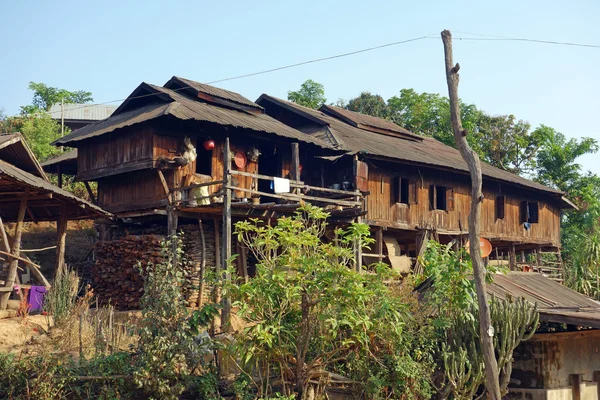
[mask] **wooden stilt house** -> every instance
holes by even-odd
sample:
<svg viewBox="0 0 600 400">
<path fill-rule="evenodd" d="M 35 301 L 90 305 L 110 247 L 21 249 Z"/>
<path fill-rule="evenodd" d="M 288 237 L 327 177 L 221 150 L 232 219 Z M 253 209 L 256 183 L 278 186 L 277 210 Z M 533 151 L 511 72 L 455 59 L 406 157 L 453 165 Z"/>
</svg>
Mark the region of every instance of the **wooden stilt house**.
<svg viewBox="0 0 600 400">
<path fill-rule="evenodd" d="M 163 87 L 142 83 L 109 118 L 84 127 L 57 141 L 57 145 L 74 147 L 77 151 L 44 164 L 47 171 L 76 174 L 77 180 L 97 182 L 96 203 L 119 217 L 119 223 L 107 223 L 101 233 L 106 252 L 115 264 L 107 268 L 98 258 L 97 267 L 122 271 L 121 281 L 136 281 L 130 269 L 116 266 L 131 264 L 131 251 L 120 258 L 114 255 L 135 241 L 152 222 L 169 228 L 160 234 L 184 229 L 190 237 L 203 238 L 202 245 L 191 243 L 198 267 L 190 275 L 198 275 L 201 264 L 218 267 L 234 253 L 238 253 L 238 273 L 244 277 L 251 275 L 252 261 L 240 245 L 231 240 L 231 221 L 252 217 L 271 218 L 294 211 L 302 200 L 326 207 L 337 225 L 359 220 L 369 223 L 377 243 L 373 250 L 358 257 L 358 265 L 382 260 L 407 273 L 430 238 L 460 244 L 466 239 L 470 192 L 468 169 L 457 150 L 433 139 L 414 134 L 390 122 L 331 106 L 313 110 L 266 95 L 253 102 L 238 94 L 174 76 Z M 518 269 L 530 268 L 542 271 L 560 281 L 560 212 L 574 206 L 558 191 L 484 164 L 483 238 L 490 240 L 495 249 L 490 257 Z M 112 297 L 118 291 L 99 269 L 96 273 L 97 286 L 113 286 L 105 292 Z M 129 244 L 110 247 L 108 239 L 129 240 Z M 136 306 L 136 294 L 124 300 L 124 306 Z M 138 293 L 138 283 L 125 291 Z M 556 259 L 551 261 L 542 253 L 552 253 Z M 190 303 L 201 301 L 191 295 Z M 153 254 L 138 249 L 136 254 Z"/>
<path fill-rule="evenodd" d="M 367 256 L 369 261 L 383 258 L 402 271 L 411 266 L 430 236 L 445 242 L 466 240 L 470 202 L 470 178 L 467 167 L 458 150 L 431 138 L 414 134 L 391 122 L 329 105 L 314 110 L 264 94 L 257 101 L 273 117 L 313 138 L 325 141 L 333 147 L 346 151 L 342 156 L 320 157 L 318 162 L 311 164 L 314 171 L 324 171 L 326 184 L 348 179 L 356 182 L 357 187 L 367 195 L 364 221 L 373 227 L 377 240 L 376 252 Z M 561 210 L 573 208 L 562 192 L 483 163 L 483 180 L 482 237 L 489 240 L 494 248 L 490 258 L 506 262 L 513 270 L 529 268 L 542 271 L 558 280 L 561 280 L 560 237 L 560 220 Z M 541 257 L 542 253 L 552 253 L 550 257 Z M 320 179 L 317 172 L 311 179 Z"/>
</svg>

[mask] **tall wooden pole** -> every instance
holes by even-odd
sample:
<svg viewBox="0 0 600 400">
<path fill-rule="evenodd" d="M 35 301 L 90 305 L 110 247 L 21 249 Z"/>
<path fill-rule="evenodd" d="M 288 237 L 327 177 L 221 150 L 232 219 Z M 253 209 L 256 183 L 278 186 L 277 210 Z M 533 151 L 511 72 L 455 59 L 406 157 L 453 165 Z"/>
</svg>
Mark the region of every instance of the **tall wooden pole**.
<svg viewBox="0 0 600 400">
<path fill-rule="evenodd" d="M 299 144 L 297 143 L 292 143 L 291 145 L 292 167 L 292 172 L 291 176 L 292 180 L 300 181 L 300 173 L 299 150 Z M 294 189 L 293 192 L 295 193 L 299 193 L 299 189 Z"/>
<path fill-rule="evenodd" d="M 479 312 L 480 331 L 486 378 L 486 387 L 490 400 L 500 400 L 501 396 L 497 361 L 495 357 L 493 340 L 494 329 L 491 323 L 490 311 L 485 288 L 485 271 L 479 243 L 481 205 L 483 201 L 481 164 L 478 156 L 470 147 L 466 138 L 467 132 L 461 125 L 458 90 L 459 78 L 458 72 L 460 68 L 459 64 L 453 65 L 452 38 L 450 31 L 445 30 L 441 33 L 445 54 L 445 67 L 450 103 L 451 120 L 456 144 L 469 169 L 471 177 L 471 206 L 468 220 L 469 230 L 470 254 L 472 260 Z"/>
<path fill-rule="evenodd" d="M 19 262 L 18 258 L 20 255 L 22 228 L 27 206 L 27 200 L 30 189 L 26 189 L 20 203 L 14 237 L 12 248 L 12 255 L 15 256 L 10 262 L 7 280 L 5 286 L 12 288 L 15 282 L 17 274 L 18 262 Z M 0 310 L 5 310 L 7 307 L 9 298 L 11 292 L 3 292 L 0 298 Z"/>
<path fill-rule="evenodd" d="M 228 264 L 231 258 L 232 235 L 231 216 L 231 198 L 232 194 L 231 185 L 231 153 L 230 151 L 229 136 L 225 140 L 223 161 L 224 165 L 224 179 L 225 185 L 223 211 L 223 222 L 222 255 L 221 260 L 222 264 L 223 278 L 228 284 L 231 279 L 228 269 Z M 221 328 L 221 332 L 229 331 L 230 327 L 230 322 L 231 304 L 229 296 L 224 295 L 222 301 Z"/>
<path fill-rule="evenodd" d="M 61 206 L 61 213 L 57 221 L 56 253 L 56 257 L 55 272 L 54 276 L 55 282 L 62 274 L 66 273 L 65 260 L 66 238 L 67 231 L 68 215 L 67 206 Z"/>
<path fill-rule="evenodd" d="M 168 238 L 171 244 L 171 252 L 172 264 L 176 265 L 178 261 L 177 247 L 177 239 L 176 241 L 178 222 L 178 215 L 176 209 L 172 204 L 167 206 Z"/>
</svg>

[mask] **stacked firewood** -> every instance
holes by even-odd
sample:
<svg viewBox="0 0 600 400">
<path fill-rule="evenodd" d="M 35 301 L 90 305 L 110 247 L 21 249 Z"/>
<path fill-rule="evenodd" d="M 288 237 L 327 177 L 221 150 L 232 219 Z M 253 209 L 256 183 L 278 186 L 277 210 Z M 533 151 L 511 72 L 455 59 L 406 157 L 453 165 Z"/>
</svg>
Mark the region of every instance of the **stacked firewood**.
<svg viewBox="0 0 600 400">
<path fill-rule="evenodd" d="M 165 235 L 147 234 L 133 235 L 129 234 L 116 240 L 99 242 L 96 245 L 96 260 L 92 270 L 92 285 L 100 303 L 105 304 L 109 302 L 119 310 L 139 309 L 139 302 L 143 292 L 143 279 L 138 270 L 138 262 L 144 267 L 150 262 L 156 263 L 162 261 L 161 244 L 165 239 Z M 196 306 L 199 293 L 201 261 L 203 252 L 199 225 L 186 225 L 179 227 L 179 231 L 183 232 L 182 239 L 186 280 L 182 288 L 189 307 Z M 205 240 L 206 271 L 214 270 L 215 264 L 215 251 L 214 230 L 212 224 L 204 223 L 203 227 Z M 207 299 L 210 294 L 210 288 L 204 287 L 203 298 Z"/>
<path fill-rule="evenodd" d="M 116 240 L 100 242 L 96 243 L 96 260 L 92 272 L 93 287 L 100 303 L 105 304 L 109 302 L 119 310 L 135 309 L 139 307 L 139 301 L 143 292 L 143 279 L 138 270 L 138 261 L 143 267 L 149 262 L 161 262 L 161 249 L 160 244 L 164 237 L 157 235 L 129 235 Z"/>
<path fill-rule="evenodd" d="M 201 266 L 203 253 L 202 240 L 199 225 L 185 225 L 178 228 L 183 233 L 182 239 L 186 260 L 187 258 L 186 267 L 187 278 L 184 287 L 184 295 L 188 302 L 188 306 L 193 307 L 198 304 L 198 300 L 200 284 Z M 205 266 L 205 282 L 208 271 L 213 271 L 215 266 L 215 245 L 214 230 L 212 224 L 207 223 L 203 223 L 202 228 L 204 235 L 204 253 L 206 261 Z M 203 299 L 202 303 L 208 300 L 212 289 L 205 284 L 203 291 Z"/>
</svg>

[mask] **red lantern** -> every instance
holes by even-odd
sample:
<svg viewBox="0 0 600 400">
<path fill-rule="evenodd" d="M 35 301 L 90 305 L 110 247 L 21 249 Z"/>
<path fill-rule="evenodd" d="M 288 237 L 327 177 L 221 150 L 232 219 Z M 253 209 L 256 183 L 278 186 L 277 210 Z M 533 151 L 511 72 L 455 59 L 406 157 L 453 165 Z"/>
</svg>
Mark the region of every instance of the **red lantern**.
<svg viewBox="0 0 600 400">
<path fill-rule="evenodd" d="M 215 144 L 214 140 L 210 139 L 207 139 L 203 144 L 205 150 L 213 150 L 215 146 Z"/>
</svg>

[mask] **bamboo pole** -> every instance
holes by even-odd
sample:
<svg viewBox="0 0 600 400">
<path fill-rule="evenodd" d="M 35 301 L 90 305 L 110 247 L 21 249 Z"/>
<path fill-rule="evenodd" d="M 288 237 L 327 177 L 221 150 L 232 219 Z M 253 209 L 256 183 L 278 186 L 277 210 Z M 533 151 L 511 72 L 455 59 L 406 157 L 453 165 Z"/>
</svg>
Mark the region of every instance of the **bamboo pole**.
<svg viewBox="0 0 600 400">
<path fill-rule="evenodd" d="M 22 228 L 27 206 L 27 200 L 30 189 L 26 189 L 24 195 L 21 200 L 18 213 L 13 244 L 12 247 L 12 255 L 19 258 L 21 244 Z M 13 258 L 10 263 L 7 280 L 5 286 L 8 288 L 12 288 L 16 278 L 19 259 Z M 6 310 L 10 296 L 10 291 L 2 293 L 0 297 L 0 310 Z"/>
<path fill-rule="evenodd" d="M 482 184 L 482 173 L 480 161 L 477 153 L 470 148 L 466 138 L 467 132 L 462 126 L 460 115 L 460 102 L 458 94 L 459 77 L 458 72 L 460 68 L 459 64 L 453 65 L 452 36 L 449 30 L 444 30 L 441 34 L 444 47 L 446 74 L 450 103 L 451 119 L 456 144 L 469 169 L 471 177 L 471 207 L 468 221 L 469 229 L 470 255 L 472 260 L 479 312 L 480 332 L 486 379 L 486 387 L 490 400 L 500 400 L 501 396 L 497 361 L 495 357 L 493 340 L 494 334 L 494 329 L 491 323 L 491 315 L 486 293 L 485 280 L 485 270 L 479 244 L 479 240 L 481 213 L 481 206 L 483 201 Z"/>
</svg>

